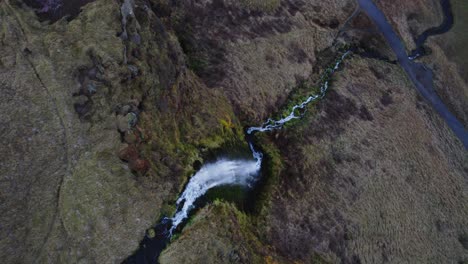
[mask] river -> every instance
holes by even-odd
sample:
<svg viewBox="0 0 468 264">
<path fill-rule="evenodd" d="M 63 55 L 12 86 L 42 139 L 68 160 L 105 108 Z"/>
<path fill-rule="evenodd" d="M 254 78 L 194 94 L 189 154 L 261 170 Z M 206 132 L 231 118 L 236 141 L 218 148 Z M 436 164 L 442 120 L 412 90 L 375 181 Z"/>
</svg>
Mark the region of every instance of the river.
<svg viewBox="0 0 468 264">
<path fill-rule="evenodd" d="M 415 40 L 416 47 L 410 54 L 408 59 L 413 60 L 426 54 L 426 51 L 424 47 L 424 44 L 429 37 L 431 36 L 443 34 L 449 31 L 453 27 L 454 23 L 454 19 L 452 10 L 451 5 L 449 0 L 440 0 L 440 3 L 444 16 L 442 23 L 438 26 L 432 27 L 426 30 Z"/>
<path fill-rule="evenodd" d="M 460 140 L 466 149 L 468 149 L 468 133 L 461 122 L 449 111 L 447 107 L 442 101 L 435 91 L 433 84 L 433 72 L 420 63 L 416 63 L 410 60 L 406 52 L 404 44 L 395 32 L 383 13 L 374 3 L 372 0 L 357 0 L 361 8 L 376 25 L 385 38 L 388 43 L 395 54 L 400 65 L 404 70 L 418 91 L 433 107 L 439 115 L 443 118 L 454 133 Z"/>
<path fill-rule="evenodd" d="M 190 215 L 191 211 L 195 209 L 197 200 L 207 193 L 207 191 L 216 187 L 228 185 L 235 186 L 244 186 L 251 189 L 259 179 L 262 166 L 263 153 L 254 146 L 252 139 L 254 133 L 266 132 L 282 128 L 285 124 L 293 120 L 301 118 L 305 112 L 307 106 L 312 103 L 323 98 L 325 96 L 329 86 L 329 80 L 334 73 L 338 70 L 340 65 L 343 61 L 350 53 L 350 51 L 346 51 L 326 70 L 320 79 L 318 93 L 311 94 L 303 101 L 296 104 L 289 110 L 289 114 L 276 120 L 269 118 L 262 125 L 250 127 L 246 129 L 245 139 L 250 148 L 252 159 L 221 159 L 203 165 L 198 172 L 192 176 L 176 203 L 177 210 L 173 217 L 169 217 L 163 218 L 159 224 L 154 228 L 155 232 L 155 237 L 145 236 L 141 242 L 139 248 L 134 254 L 124 261 L 124 263 L 156 263 L 160 254 L 170 240 L 173 234 L 181 228 Z"/>
<path fill-rule="evenodd" d="M 170 240 L 173 234 L 182 226 L 189 216 L 191 211 L 195 208 L 196 201 L 214 187 L 226 185 L 241 185 L 250 187 L 254 185 L 259 178 L 263 157 L 263 153 L 255 148 L 251 140 L 253 134 L 280 129 L 287 123 L 293 120 L 301 118 L 304 112 L 299 110 L 305 110 L 309 104 L 324 97 L 328 88 L 328 79 L 322 77 L 323 81 L 320 86 L 319 93 L 310 95 L 307 99 L 293 106 L 288 115 L 282 117 L 276 120 L 270 118 L 261 125 L 247 128 L 245 137 L 252 153 L 252 159 L 239 160 L 235 159 L 220 159 L 214 162 L 204 164 L 197 173 L 192 176 L 176 203 L 177 210 L 174 216 L 163 218 L 159 224 L 155 226 L 155 237 L 146 236 L 141 242 L 139 248 L 134 254 L 124 261 L 124 263 L 156 263 L 160 254 Z M 462 124 L 451 114 L 435 92 L 432 85 L 432 72 L 424 67 L 424 65 L 412 62 L 408 57 L 403 44 L 383 14 L 371 0 L 358 0 L 360 6 L 378 27 L 395 53 L 401 66 L 405 71 L 417 89 L 433 106 L 444 119 L 455 134 L 468 149 L 468 135 Z M 347 51 L 341 55 L 332 67 L 326 70 L 324 75 L 330 77 L 339 67 L 342 62 L 351 52 Z"/>
</svg>

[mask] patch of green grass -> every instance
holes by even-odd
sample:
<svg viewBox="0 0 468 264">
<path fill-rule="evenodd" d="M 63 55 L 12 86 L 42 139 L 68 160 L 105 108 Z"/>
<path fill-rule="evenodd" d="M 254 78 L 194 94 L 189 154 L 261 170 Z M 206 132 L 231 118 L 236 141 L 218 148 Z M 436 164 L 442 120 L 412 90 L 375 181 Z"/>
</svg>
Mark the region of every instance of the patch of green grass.
<svg viewBox="0 0 468 264">
<path fill-rule="evenodd" d="M 211 189 L 205 194 L 205 199 L 209 201 L 223 201 L 230 202 L 235 204 L 239 207 L 242 208 L 245 201 L 247 197 L 248 191 L 245 187 L 238 185 L 227 185 L 223 186 L 219 186 Z"/>
<path fill-rule="evenodd" d="M 261 134 L 258 138 L 258 145 L 262 146 L 261 148 L 264 155 L 263 161 L 262 172 L 262 176 L 256 186 L 252 195 L 251 201 L 254 201 L 253 212 L 256 216 L 261 216 L 266 213 L 270 200 L 270 196 L 273 191 L 274 187 L 278 184 L 280 174 L 283 168 L 282 158 L 279 150 L 276 146 L 265 134 Z"/>
</svg>

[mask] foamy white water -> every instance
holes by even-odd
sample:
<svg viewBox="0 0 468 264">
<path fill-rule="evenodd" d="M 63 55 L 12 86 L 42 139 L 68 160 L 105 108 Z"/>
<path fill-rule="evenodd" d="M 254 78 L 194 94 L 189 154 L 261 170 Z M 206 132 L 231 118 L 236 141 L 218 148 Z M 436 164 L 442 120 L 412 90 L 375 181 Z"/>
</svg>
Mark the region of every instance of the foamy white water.
<svg viewBox="0 0 468 264">
<path fill-rule="evenodd" d="M 260 132 L 270 131 L 282 128 L 284 124 L 294 119 L 298 119 L 302 117 L 302 115 L 296 115 L 295 110 L 299 109 L 303 110 L 310 103 L 324 97 L 328 88 L 328 81 L 325 81 L 320 88 L 320 92 L 317 94 L 311 95 L 304 101 L 294 106 L 288 116 L 285 117 L 278 120 L 274 120 L 270 118 L 264 123 L 260 126 L 256 127 L 251 127 L 247 129 L 247 133 L 250 134 L 257 131 Z M 337 70 L 344 59 L 349 53 L 349 51 L 347 51 L 337 60 L 333 68 L 329 70 L 328 74 L 333 74 Z"/>
<path fill-rule="evenodd" d="M 215 162 L 206 164 L 191 178 L 184 191 L 177 201 L 178 208 L 182 203 L 182 206 L 176 213 L 172 220 L 171 234 L 183 220 L 187 218 L 190 212 L 194 208 L 194 204 L 197 199 L 202 196 L 210 189 L 217 186 L 228 185 L 234 185 L 251 186 L 255 181 L 259 173 L 261 166 L 261 152 L 258 160 L 232 160 L 222 159 Z"/>
<path fill-rule="evenodd" d="M 249 146 L 252 152 L 253 160 L 236 160 L 222 159 L 212 163 L 205 164 L 196 174 L 192 176 L 184 191 L 176 202 L 178 209 L 173 218 L 171 218 L 172 224 L 169 235 L 187 218 L 190 212 L 194 207 L 195 201 L 206 193 L 210 189 L 218 186 L 227 185 L 240 185 L 250 187 L 257 179 L 262 165 L 263 153 L 255 149 L 252 143 L 249 140 Z M 328 86 L 328 81 L 325 81 L 321 87 L 319 93 L 310 96 L 304 101 L 293 107 L 289 115 L 279 120 L 268 119 L 262 126 L 256 127 L 251 127 L 247 129 L 247 134 L 251 134 L 257 131 L 262 132 L 278 129 L 291 120 L 303 117 L 295 115 L 295 110 L 299 109 L 303 109 L 310 103 L 325 96 Z M 338 59 L 333 68 L 328 70 L 328 74 L 332 74 L 336 71 L 343 60 L 350 52 L 346 52 Z"/>
</svg>

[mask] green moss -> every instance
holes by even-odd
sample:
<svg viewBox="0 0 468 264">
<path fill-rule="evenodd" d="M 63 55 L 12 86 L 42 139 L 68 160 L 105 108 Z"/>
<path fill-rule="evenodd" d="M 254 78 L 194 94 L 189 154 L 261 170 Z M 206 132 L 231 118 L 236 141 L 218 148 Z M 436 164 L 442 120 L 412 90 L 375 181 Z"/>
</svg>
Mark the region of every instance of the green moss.
<svg viewBox="0 0 468 264">
<path fill-rule="evenodd" d="M 181 235 L 180 233 L 177 233 L 173 234 L 170 240 L 170 242 L 172 242 L 178 240 Z"/>
<path fill-rule="evenodd" d="M 215 149 L 221 147 L 222 144 L 224 143 L 225 139 L 222 135 L 217 134 L 210 137 L 204 138 L 198 141 L 197 145 L 210 149 Z"/>
<path fill-rule="evenodd" d="M 242 208 L 244 203 L 246 202 L 247 197 L 248 193 L 248 189 L 243 186 L 235 185 L 231 186 L 221 186 L 210 189 L 206 194 L 204 198 L 208 201 L 220 201 L 220 200 L 233 203 L 237 205 L 238 207 Z"/>
<path fill-rule="evenodd" d="M 163 204 L 160 211 L 160 215 L 159 215 L 158 219 L 161 219 L 165 217 L 170 217 L 174 215 L 176 211 L 175 201 L 170 201 L 168 202 Z"/>
<path fill-rule="evenodd" d="M 154 238 L 156 234 L 154 229 L 152 228 L 150 229 L 148 229 L 147 232 L 147 236 L 150 238 Z"/>
<path fill-rule="evenodd" d="M 208 61 L 200 56 L 197 56 L 193 54 L 189 54 L 188 59 L 188 65 L 189 69 L 193 70 L 194 72 L 198 74 L 204 71 L 208 66 Z"/>
<path fill-rule="evenodd" d="M 255 201 L 254 212 L 257 216 L 261 216 L 265 214 L 268 208 L 270 200 L 270 196 L 273 191 L 274 187 L 278 184 L 280 174 L 283 168 L 282 158 L 279 150 L 276 146 L 265 134 L 261 134 L 258 138 L 258 145 L 261 145 L 264 156 L 262 170 L 262 177 L 256 187 L 254 196 L 252 200 Z"/>
<path fill-rule="evenodd" d="M 332 59 L 329 59 L 328 65 L 323 72 L 320 78 L 316 84 L 313 84 L 313 80 L 311 79 L 304 81 L 297 86 L 293 90 L 289 95 L 287 100 L 285 104 L 279 111 L 272 115 L 272 120 L 278 120 L 286 117 L 290 115 L 293 110 L 294 106 L 298 105 L 307 100 L 310 96 L 315 95 L 321 95 L 321 88 L 327 83 L 331 87 L 333 74 L 332 73 L 336 63 L 340 62 L 342 57 L 344 53 L 350 49 L 350 45 L 345 44 L 337 48 L 338 52 L 337 51 L 338 55 L 334 55 Z M 318 98 L 311 102 L 303 109 L 294 109 L 295 116 L 299 116 L 304 113 L 313 111 L 315 108 L 315 104 L 322 98 Z M 299 123 L 299 119 L 293 119 L 284 125 L 284 127 L 291 127 Z"/>
</svg>

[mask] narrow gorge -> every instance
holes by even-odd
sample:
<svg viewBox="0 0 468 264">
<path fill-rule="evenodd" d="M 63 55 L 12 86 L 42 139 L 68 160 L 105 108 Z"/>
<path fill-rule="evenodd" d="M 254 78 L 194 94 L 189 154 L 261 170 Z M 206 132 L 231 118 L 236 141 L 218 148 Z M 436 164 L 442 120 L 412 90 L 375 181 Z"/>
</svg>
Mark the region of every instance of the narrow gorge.
<svg viewBox="0 0 468 264">
<path fill-rule="evenodd" d="M 72 0 L 6 0 L 0 1 L 0 203 L 0 258 L 3 263 L 175 263 L 329 264 L 334 263 L 467 263 L 468 259 L 468 151 L 468 33 L 468 4 L 461 0 Z"/>
</svg>

